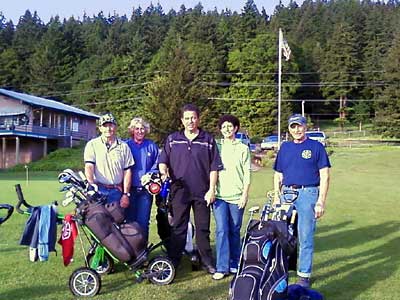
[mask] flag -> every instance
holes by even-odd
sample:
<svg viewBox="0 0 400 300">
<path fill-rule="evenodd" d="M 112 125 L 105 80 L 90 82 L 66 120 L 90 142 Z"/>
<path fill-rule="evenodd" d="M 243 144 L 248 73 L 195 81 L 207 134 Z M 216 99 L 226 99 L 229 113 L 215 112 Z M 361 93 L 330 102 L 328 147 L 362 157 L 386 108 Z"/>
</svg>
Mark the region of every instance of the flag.
<svg viewBox="0 0 400 300">
<path fill-rule="evenodd" d="M 291 50 L 285 38 L 284 40 L 283 38 L 282 45 L 283 54 L 287 62 L 289 59 L 291 54 Z"/>
</svg>

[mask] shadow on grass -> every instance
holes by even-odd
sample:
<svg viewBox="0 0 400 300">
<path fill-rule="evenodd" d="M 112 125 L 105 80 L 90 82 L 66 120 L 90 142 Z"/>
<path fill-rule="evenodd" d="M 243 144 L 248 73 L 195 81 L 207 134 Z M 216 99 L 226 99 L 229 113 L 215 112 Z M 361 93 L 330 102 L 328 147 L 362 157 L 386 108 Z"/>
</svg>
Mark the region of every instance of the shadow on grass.
<svg viewBox="0 0 400 300">
<path fill-rule="evenodd" d="M 231 276 L 225 279 L 218 281 L 212 280 L 214 279 L 209 278 L 210 282 L 206 287 L 198 287 L 194 289 L 189 286 L 186 288 L 183 295 L 178 295 L 174 300 L 203 299 L 205 300 L 227 299 L 229 290 L 229 283 L 232 278 Z"/>
<path fill-rule="evenodd" d="M 37 285 L 33 285 L 29 287 L 26 286 L 19 288 L 0 293 L 0 299 L 40 299 L 44 297 L 48 297 L 49 295 L 54 294 L 54 299 L 57 299 L 57 294 L 59 294 L 60 289 L 65 287 L 62 285 L 43 285 L 39 286 Z"/>
<path fill-rule="evenodd" d="M 348 225 L 349 225 L 354 222 L 352 221 L 347 221 L 332 225 L 326 225 L 318 226 L 318 223 L 317 226 L 317 233 L 320 234 L 322 233 L 334 231 L 342 229 Z"/>
<path fill-rule="evenodd" d="M 369 242 L 372 240 L 379 239 L 398 230 L 400 223 L 389 222 L 363 227 L 347 230 L 344 227 L 352 222 L 344 222 L 334 226 L 322 226 L 316 230 L 318 234 L 322 232 L 328 232 L 339 228 L 343 228 L 343 230 L 334 232 L 328 235 L 320 237 L 316 236 L 316 252 L 328 251 L 338 248 L 350 248 L 364 244 Z"/>
<path fill-rule="evenodd" d="M 0 253 L 1 251 L 2 255 L 4 255 L 4 253 L 8 252 L 13 253 L 17 251 L 20 251 L 21 249 L 21 247 L 9 247 L 3 248 L 1 244 L 0 247 Z"/>
<path fill-rule="evenodd" d="M 377 246 L 345 255 L 328 260 L 316 265 L 316 269 L 332 268 L 336 263 L 338 266 L 328 273 L 318 276 L 318 281 L 328 282 L 320 288 L 324 294 L 333 295 L 328 299 L 356 299 L 367 290 L 373 288 L 375 284 L 384 281 L 392 276 L 400 268 L 400 257 L 398 253 L 400 242 L 400 237 L 396 237 L 389 239 L 386 236 L 398 231 L 400 222 L 387 222 L 379 225 L 368 226 L 333 234 L 329 236 L 318 239 L 317 243 L 322 246 L 322 251 L 334 248 L 351 248 L 371 241 L 382 242 Z M 373 294 L 382 296 L 391 294 L 390 288 L 386 286 L 385 291 L 374 291 Z M 382 241 L 387 238 L 386 242 Z"/>
</svg>

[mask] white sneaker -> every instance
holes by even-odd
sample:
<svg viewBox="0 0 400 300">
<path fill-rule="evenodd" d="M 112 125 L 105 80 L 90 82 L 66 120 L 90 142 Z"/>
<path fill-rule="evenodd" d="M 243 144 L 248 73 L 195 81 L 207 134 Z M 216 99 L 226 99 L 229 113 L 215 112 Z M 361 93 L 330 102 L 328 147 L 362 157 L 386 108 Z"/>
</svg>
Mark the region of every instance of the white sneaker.
<svg viewBox="0 0 400 300">
<path fill-rule="evenodd" d="M 223 273 L 217 272 L 213 274 L 212 278 L 215 280 L 220 280 L 224 278 L 225 276 L 225 274 Z"/>
<path fill-rule="evenodd" d="M 233 268 L 231 267 L 229 271 L 231 272 L 229 273 L 235 274 L 239 271 L 238 270 L 237 268 Z"/>
</svg>

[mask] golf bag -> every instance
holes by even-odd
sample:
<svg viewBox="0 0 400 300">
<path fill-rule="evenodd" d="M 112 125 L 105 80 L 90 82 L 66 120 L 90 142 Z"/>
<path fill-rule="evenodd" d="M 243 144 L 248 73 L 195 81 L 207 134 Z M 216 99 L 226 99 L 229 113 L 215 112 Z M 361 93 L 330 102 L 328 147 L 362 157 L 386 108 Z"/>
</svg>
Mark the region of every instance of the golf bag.
<svg viewBox="0 0 400 300">
<path fill-rule="evenodd" d="M 261 220 L 251 220 L 247 227 L 246 234 L 243 241 L 242 249 L 238 272 L 234 277 L 231 282 L 229 293 L 229 300 L 283 300 L 287 299 L 288 278 L 289 256 L 295 254 L 296 246 L 296 239 L 292 234 L 292 223 L 288 224 L 288 220 L 265 220 L 262 217 Z"/>
<path fill-rule="evenodd" d="M 117 225 L 123 221 L 123 213 L 117 202 L 104 205 L 100 202 L 88 200 L 90 201 L 83 202 L 78 208 L 78 211 L 82 217 L 83 221 L 92 231 L 102 244 L 117 258 L 123 262 L 131 262 L 144 253 L 146 249 L 146 240 L 140 226 L 136 222 Z"/>
<path fill-rule="evenodd" d="M 162 183 L 160 188 L 160 192 L 155 195 L 155 201 L 157 208 L 156 221 L 157 219 L 157 230 L 159 236 L 166 248 L 173 247 L 173 245 L 169 245 L 170 237 L 172 233 L 172 211 L 170 199 L 171 195 L 170 192 L 171 184 L 171 180 L 167 179 Z M 183 253 L 189 256 L 191 261 L 193 270 L 198 270 L 200 263 L 200 257 L 195 246 L 193 242 L 193 238 L 195 233 L 195 227 L 189 220 L 188 227 L 185 248 Z"/>
</svg>

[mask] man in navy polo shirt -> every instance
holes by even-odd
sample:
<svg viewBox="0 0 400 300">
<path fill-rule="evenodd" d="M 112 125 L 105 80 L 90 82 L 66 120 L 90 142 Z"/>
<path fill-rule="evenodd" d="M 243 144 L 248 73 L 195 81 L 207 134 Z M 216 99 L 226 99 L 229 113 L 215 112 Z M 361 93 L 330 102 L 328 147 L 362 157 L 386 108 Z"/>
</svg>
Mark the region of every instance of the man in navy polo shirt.
<svg viewBox="0 0 400 300">
<path fill-rule="evenodd" d="M 181 110 L 181 120 L 185 130 L 170 134 L 166 140 L 164 147 L 159 159 L 159 169 L 163 179 L 169 176 L 173 182 L 171 188 L 172 204 L 172 232 L 167 253 L 176 267 L 179 264 L 186 242 L 186 238 L 191 206 L 193 209 L 196 232 L 196 241 L 203 265 L 206 271 L 211 274 L 215 273 L 214 261 L 210 244 L 210 205 L 215 199 L 215 191 L 218 173 L 223 167 L 214 138 L 208 133 L 199 128 L 199 109 L 194 104 L 186 104 Z"/>
<path fill-rule="evenodd" d="M 328 156 L 324 147 L 320 142 L 313 140 L 307 138 L 305 134 L 306 130 L 306 118 L 299 114 L 294 114 L 288 119 L 290 133 L 294 141 L 283 143 L 278 154 L 273 168 L 275 169 L 274 180 L 275 199 L 273 203 L 280 203 L 281 191 L 294 190 L 298 192 L 298 197 L 294 204 L 298 213 L 299 256 L 299 261 L 297 273 L 299 277 L 297 283 L 302 286 L 308 288 L 310 287 L 310 281 L 314 249 L 314 234 L 316 226 L 316 220 L 324 215 L 325 210 L 326 200 L 329 184 L 329 171 L 331 166 Z"/>
</svg>

